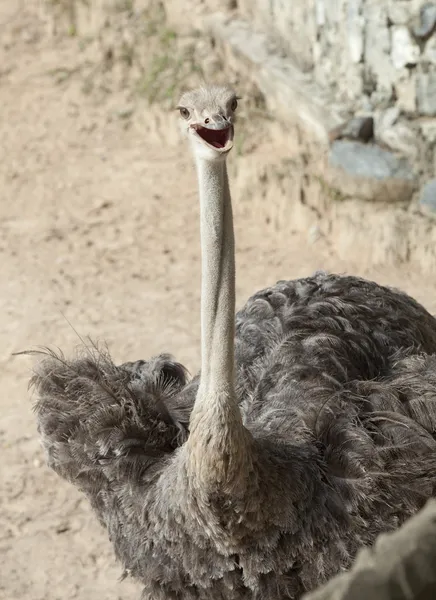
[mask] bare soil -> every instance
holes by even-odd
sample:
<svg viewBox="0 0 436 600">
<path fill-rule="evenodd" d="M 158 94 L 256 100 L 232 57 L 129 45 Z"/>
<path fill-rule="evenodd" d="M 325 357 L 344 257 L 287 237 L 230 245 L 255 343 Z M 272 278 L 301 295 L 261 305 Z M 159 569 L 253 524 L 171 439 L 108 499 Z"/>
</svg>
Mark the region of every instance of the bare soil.
<svg viewBox="0 0 436 600">
<path fill-rule="evenodd" d="M 0 600 L 139 599 L 140 586 L 131 581 L 117 582 L 122 569 L 115 562 L 109 542 L 81 495 L 47 469 L 41 452 L 32 411 L 32 396 L 27 389 L 33 361 L 13 353 L 39 345 L 58 346 L 68 353 L 80 342 L 78 334 L 106 341 L 116 361 L 140 359 L 169 350 L 194 373 L 199 363 L 199 268 L 198 211 L 194 170 L 186 147 L 165 139 L 165 130 L 175 127 L 173 119 L 142 104 L 129 120 L 124 117 L 125 98 L 121 90 L 102 101 L 84 93 L 75 80 L 60 82 L 52 74 L 59 65 L 74 65 L 74 46 L 69 39 L 55 43 L 35 34 L 25 14 L 13 17 L 10 0 L 1 0 L 0 16 L 15 18 L 14 27 L 0 28 L 0 310 L 0 363 L 2 387 L 0 421 Z M 334 245 L 321 238 L 314 244 L 304 235 L 277 236 L 252 207 L 260 205 L 239 186 L 234 191 L 237 246 L 238 306 L 254 291 L 282 279 L 308 275 L 318 269 L 355 273 L 403 288 L 436 313 L 436 282 L 404 268 L 369 268 L 364 264 L 336 259 Z M 260 149 L 254 158 L 261 164 L 265 157 Z M 229 160 L 237 163 L 237 152 Z"/>
</svg>

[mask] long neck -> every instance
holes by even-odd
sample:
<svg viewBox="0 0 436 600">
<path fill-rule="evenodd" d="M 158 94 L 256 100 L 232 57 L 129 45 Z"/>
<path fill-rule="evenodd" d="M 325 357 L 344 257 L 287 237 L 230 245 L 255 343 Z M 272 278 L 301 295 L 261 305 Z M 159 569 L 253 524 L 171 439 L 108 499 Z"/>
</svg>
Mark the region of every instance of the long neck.
<svg viewBox="0 0 436 600">
<path fill-rule="evenodd" d="M 235 391 L 234 337 L 235 331 L 235 251 L 231 200 L 225 161 L 213 162 L 197 159 L 197 168 L 199 185 L 202 268 L 201 311 L 201 381 L 191 417 L 189 439 L 191 475 L 205 489 L 220 489 L 234 492 L 237 488 L 241 491 L 241 480 L 246 472 L 246 461 L 249 457 L 247 432 L 243 426 Z"/>
<path fill-rule="evenodd" d="M 221 162 L 211 162 L 198 159 L 197 164 L 200 198 L 200 214 L 202 269 L 201 310 L 201 386 L 203 394 L 199 395 L 199 400 L 205 399 L 204 394 L 226 393 L 234 398 L 234 345 L 235 293 L 235 253 L 232 208 L 225 160 Z"/>
</svg>

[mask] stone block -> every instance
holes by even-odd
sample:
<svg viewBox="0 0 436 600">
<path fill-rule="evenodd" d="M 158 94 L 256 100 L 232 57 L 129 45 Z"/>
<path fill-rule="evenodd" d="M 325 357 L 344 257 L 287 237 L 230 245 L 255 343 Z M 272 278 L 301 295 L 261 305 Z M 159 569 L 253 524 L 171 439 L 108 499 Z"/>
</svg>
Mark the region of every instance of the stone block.
<svg viewBox="0 0 436 600">
<path fill-rule="evenodd" d="M 422 55 L 422 61 L 427 62 L 433 65 L 436 65 L 436 35 L 433 35 L 427 42 L 425 46 L 424 51 Z"/>
<path fill-rule="evenodd" d="M 340 73 L 339 75 L 345 84 L 343 93 L 341 96 L 342 99 L 353 104 L 361 98 L 363 93 L 363 87 L 362 64 L 354 64 L 348 66 L 344 73 Z"/>
<path fill-rule="evenodd" d="M 398 122 L 398 123 L 380 130 L 378 134 L 377 139 L 393 150 L 397 151 L 404 155 L 414 159 L 417 157 L 418 152 L 417 137 L 416 132 L 403 122 Z"/>
<path fill-rule="evenodd" d="M 347 29 L 348 45 L 350 58 L 353 63 L 360 63 L 363 57 L 364 41 L 364 30 L 365 22 L 362 13 L 362 0 L 349 0 L 347 10 Z"/>
<path fill-rule="evenodd" d="M 375 121 L 376 135 L 378 136 L 379 132 L 387 129 L 392 127 L 397 121 L 400 115 L 400 110 L 398 106 L 392 106 L 377 115 Z"/>
<path fill-rule="evenodd" d="M 413 6 L 410 0 L 389 0 L 388 9 L 388 17 L 391 22 L 396 25 L 407 25 L 413 16 Z"/>
<path fill-rule="evenodd" d="M 326 12 L 325 0 L 315 0 L 315 20 L 317 27 L 322 27 L 325 25 L 326 21 L 326 16 L 325 12 Z"/>
<path fill-rule="evenodd" d="M 433 145 L 436 143 L 436 119 L 428 118 L 429 119 L 424 119 L 419 122 L 420 131 L 424 138 L 427 142 Z"/>
<path fill-rule="evenodd" d="M 395 26 L 391 28 L 392 42 L 391 56 L 393 64 L 396 69 L 401 69 L 406 66 L 410 67 L 416 65 L 419 59 L 420 53 L 420 49 L 416 42 L 413 39 L 407 27 L 402 25 L 400 26 Z"/>
<path fill-rule="evenodd" d="M 418 38 L 423 39 L 427 39 L 435 31 L 436 25 L 436 3 L 432 2 L 425 2 L 421 7 L 419 13 L 419 22 L 414 25 L 413 30 L 413 34 Z"/>
<path fill-rule="evenodd" d="M 416 79 L 417 77 L 415 72 L 410 72 L 406 70 L 402 77 L 395 82 L 395 89 L 397 97 L 397 102 L 399 109 L 407 113 L 414 113 L 416 110 L 416 97 L 417 93 L 416 90 L 417 84 Z"/>
<path fill-rule="evenodd" d="M 383 149 L 376 145 L 364 144 L 358 142 L 345 140 L 337 140 L 330 146 L 329 161 L 328 183 L 340 192 L 344 197 L 379 202 L 409 202 L 416 187 L 416 179 L 413 171 L 406 159 L 397 157 L 394 153 Z"/>
<path fill-rule="evenodd" d="M 372 72 L 375 76 L 378 88 L 390 89 L 397 75 L 390 56 L 391 48 L 391 39 L 387 21 L 387 17 L 386 8 L 381 1 L 368 4 L 365 15 L 366 19 L 365 30 L 365 64 Z"/>
</svg>

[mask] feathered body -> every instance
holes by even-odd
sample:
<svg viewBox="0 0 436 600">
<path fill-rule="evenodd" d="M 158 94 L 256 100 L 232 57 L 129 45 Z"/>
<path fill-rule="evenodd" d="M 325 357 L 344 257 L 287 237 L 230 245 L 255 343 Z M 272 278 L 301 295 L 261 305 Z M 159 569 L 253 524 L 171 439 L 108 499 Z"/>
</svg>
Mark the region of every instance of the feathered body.
<svg viewBox="0 0 436 600">
<path fill-rule="evenodd" d="M 51 353 L 38 365 L 34 380 L 39 396 L 36 407 L 39 429 L 51 468 L 85 492 L 109 535 L 125 569 L 144 584 L 144 600 L 294 600 L 342 569 L 348 568 L 360 545 L 372 543 L 378 533 L 396 528 L 436 493 L 436 319 L 406 294 L 361 279 L 318 273 L 307 279 L 279 283 L 254 295 L 236 317 L 236 392 L 249 443 L 243 482 L 228 495 L 224 485 L 200 490 L 188 475 L 187 442 L 191 415 L 201 376 L 187 382 L 184 368 L 167 355 L 116 367 L 108 355 L 92 351 L 70 361 Z M 225 452 L 216 459 L 226 460 Z"/>
</svg>

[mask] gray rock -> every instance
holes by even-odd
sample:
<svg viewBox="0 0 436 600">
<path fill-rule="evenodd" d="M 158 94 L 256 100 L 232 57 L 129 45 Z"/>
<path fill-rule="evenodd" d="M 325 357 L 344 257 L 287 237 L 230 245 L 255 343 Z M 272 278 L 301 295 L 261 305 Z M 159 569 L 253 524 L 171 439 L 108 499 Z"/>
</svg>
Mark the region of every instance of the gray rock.
<svg viewBox="0 0 436 600">
<path fill-rule="evenodd" d="M 406 66 L 414 66 L 418 61 L 420 54 L 420 49 L 416 42 L 413 39 L 407 27 L 402 25 L 398 26 L 391 27 L 392 43 L 391 56 L 393 64 L 396 69 L 401 69 Z"/>
<path fill-rule="evenodd" d="M 375 77 L 377 84 L 377 94 L 385 93 L 390 94 L 393 83 L 398 75 L 396 70 L 392 63 L 391 56 L 391 34 L 387 19 L 386 3 L 380 1 L 365 2 L 365 47 L 364 52 L 365 60 L 365 64 L 371 71 Z"/>
<path fill-rule="evenodd" d="M 364 87 L 364 83 L 362 73 L 363 63 L 355 64 L 347 63 L 346 72 L 345 76 L 347 81 L 346 90 L 344 96 L 349 103 L 357 104 L 364 93 L 363 89 Z M 341 69 L 338 76 L 336 70 L 334 82 L 338 77 L 342 77 L 343 70 Z"/>
<path fill-rule="evenodd" d="M 393 106 L 375 115 L 375 136 L 376 140 L 389 147 L 390 149 L 398 151 L 411 158 L 416 158 L 418 150 L 417 141 L 417 136 L 415 131 L 407 122 L 403 121 L 398 122 L 400 115 L 400 110 L 398 106 Z"/>
<path fill-rule="evenodd" d="M 417 105 L 419 113 L 428 116 L 436 116 L 436 72 L 421 73 L 418 74 L 416 94 L 417 92 Z"/>
<path fill-rule="evenodd" d="M 433 145 L 436 143 L 436 119 L 429 118 L 420 121 L 419 126 L 422 134 L 426 141 Z"/>
<path fill-rule="evenodd" d="M 326 21 L 325 10 L 325 0 L 315 0 L 315 12 L 316 24 L 319 28 L 320 27 L 324 26 Z"/>
<path fill-rule="evenodd" d="M 410 0 L 390 0 L 388 7 L 388 16 L 391 22 L 396 25 L 404 25 L 408 23 L 413 15 L 412 10 L 413 10 L 413 6 Z"/>
<path fill-rule="evenodd" d="M 383 85 L 387 82 L 383 79 L 383 83 L 379 83 L 377 89 L 371 94 L 370 99 L 373 105 L 378 107 L 384 109 L 391 105 L 395 99 L 392 84 L 388 85 Z"/>
<path fill-rule="evenodd" d="M 395 82 L 395 90 L 398 102 L 398 107 L 403 111 L 407 113 L 414 113 L 416 110 L 417 94 L 416 90 L 417 86 L 417 74 L 412 70 L 406 70 L 406 73 Z"/>
<path fill-rule="evenodd" d="M 428 38 L 435 30 L 436 26 L 436 4 L 433 2 L 428 2 L 421 7 L 420 12 L 420 20 L 419 24 L 415 25 L 413 29 L 414 35 L 419 38 L 424 39 Z"/>
<path fill-rule="evenodd" d="M 325 0 L 326 23 L 330 25 L 337 24 L 343 17 L 342 11 L 343 7 L 340 2 L 331 2 L 331 0 Z M 283 0 L 278 0 L 278 3 L 283 3 Z M 290 5 L 293 3 L 289 3 Z"/>
<path fill-rule="evenodd" d="M 330 160 L 331 164 L 342 167 L 345 171 L 356 176 L 373 178 L 382 180 L 383 179 L 394 177 L 405 179 L 413 179 L 410 169 L 405 165 L 405 161 L 401 161 L 392 153 L 383 149 L 376 145 L 366 145 L 352 141 L 337 141 L 331 146 Z"/>
<path fill-rule="evenodd" d="M 433 179 L 426 184 L 422 189 L 420 195 L 419 202 L 419 206 L 436 214 L 436 179 Z"/>
<path fill-rule="evenodd" d="M 380 114 L 376 119 L 376 132 L 378 135 L 378 132 L 389 128 L 393 126 L 397 121 L 400 115 L 400 110 L 398 106 L 392 106 L 387 109 Z"/>
<path fill-rule="evenodd" d="M 423 60 L 433 64 L 436 64 L 436 37 L 434 34 L 427 42 L 422 56 Z"/>
<path fill-rule="evenodd" d="M 380 130 L 377 139 L 393 150 L 399 151 L 404 155 L 414 159 L 416 158 L 418 152 L 417 141 L 417 136 L 414 130 L 409 127 L 405 122 L 398 122 L 398 123 Z"/>
<path fill-rule="evenodd" d="M 400 159 L 394 154 L 375 145 L 368 145 L 353 141 L 340 140 L 334 142 L 330 147 L 329 162 L 330 169 L 328 176 L 329 183 L 347 197 L 352 197 L 371 201 L 404 202 L 409 201 L 416 187 L 416 178 L 406 159 Z"/>
</svg>

